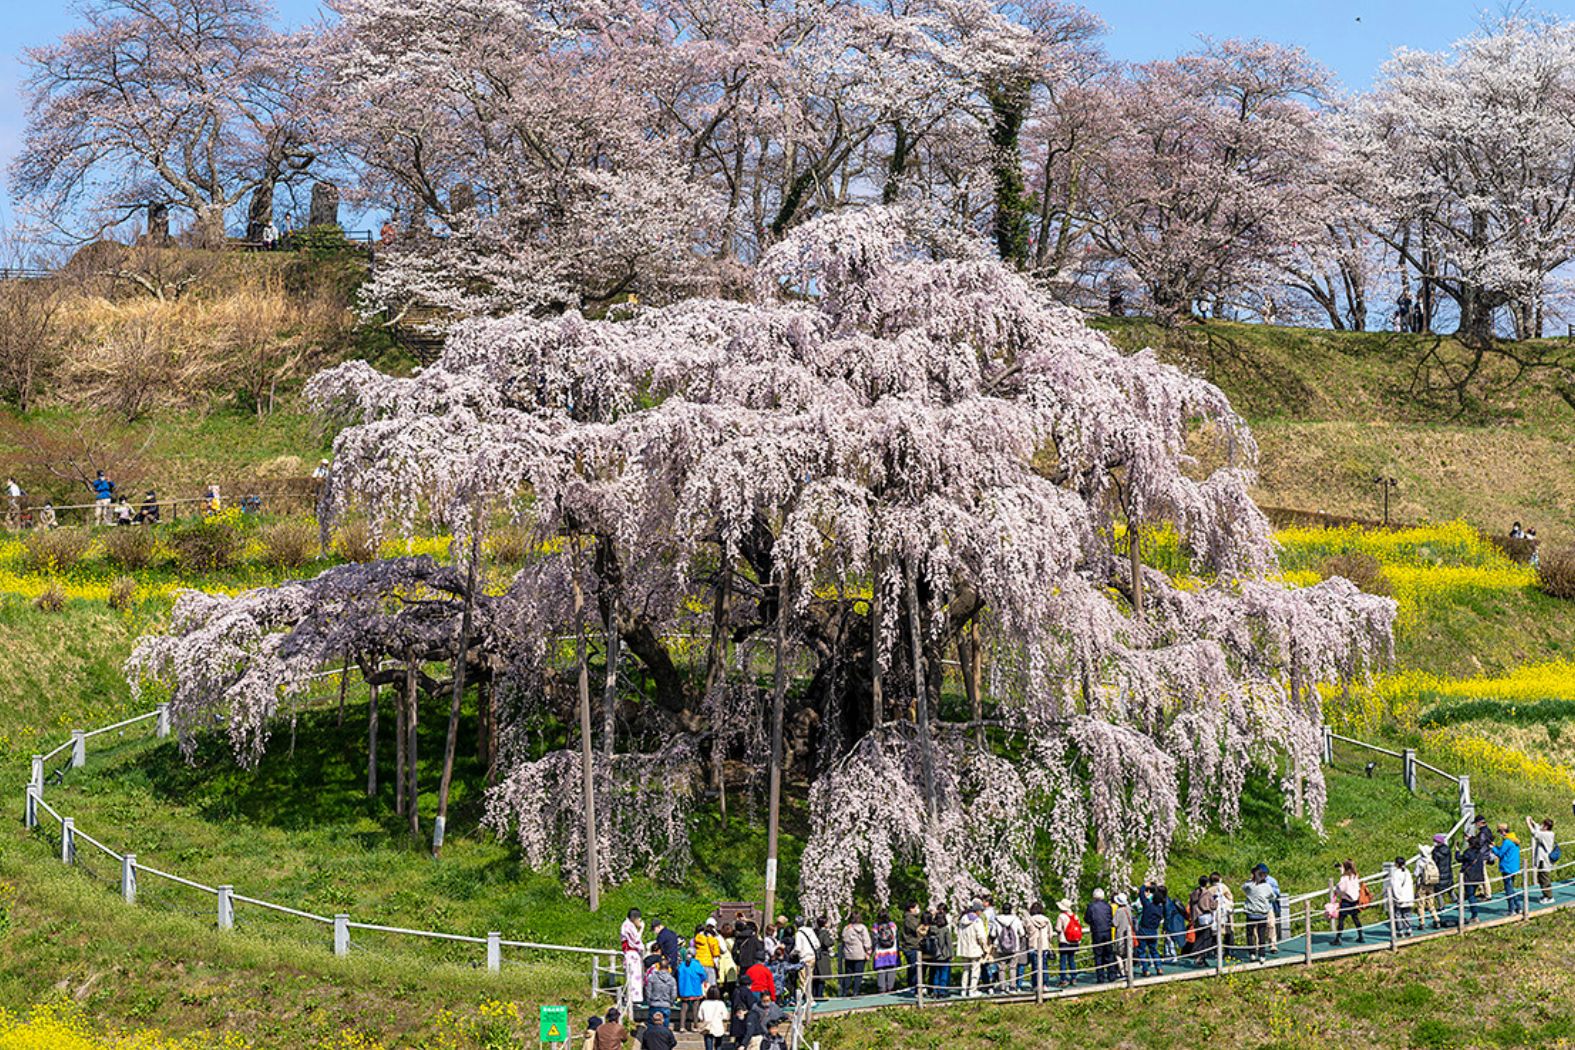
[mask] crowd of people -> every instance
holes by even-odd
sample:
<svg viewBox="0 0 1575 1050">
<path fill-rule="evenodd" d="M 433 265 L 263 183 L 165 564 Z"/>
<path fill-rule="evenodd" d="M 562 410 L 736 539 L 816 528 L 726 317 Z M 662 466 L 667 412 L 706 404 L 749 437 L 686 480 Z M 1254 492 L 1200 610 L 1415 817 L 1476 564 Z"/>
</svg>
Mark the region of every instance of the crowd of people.
<svg viewBox="0 0 1575 1050">
<path fill-rule="evenodd" d="M 1115 981 L 1164 974 L 1169 967 L 1267 961 L 1290 931 L 1289 903 L 1267 865 L 1260 863 L 1237 885 L 1217 871 L 1202 876 L 1181 895 L 1155 880 L 1112 894 L 1096 888 L 1083 909 L 1064 897 L 1051 907 L 1035 901 L 1022 911 L 987 894 L 957 910 L 911 902 L 899 912 L 853 913 L 837 924 L 824 915 L 809 921 L 781 916 L 763 929 L 751 913 L 713 914 L 686 935 L 659 920 L 647 922 L 633 909 L 621 929 L 626 1010 L 649 1017 L 640 1046 L 668 1050 L 671 1030 L 701 1032 L 708 1050 L 773 1050 L 788 1009 L 803 1001 L 910 990 L 932 997 L 1000 995 Z M 1552 900 L 1552 870 L 1560 859 L 1552 821 L 1527 819 L 1530 859 L 1507 823 L 1494 830 L 1478 815 L 1458 851 L 1441 832 L 1410 856 L 1396 856 L 1382 876 L 1363 880 L 1353 860 L 1342 861 L 1323 910 L 1336 944 L 1365 942 L 1364 926 L 1392 924 L 1397 938 L 1446 925 L 1441 908 L 1464 907 L 1459 923 L 1479 922 L 1481 905 L 1493 894 L 1489 868 L 1496 868 L 1512 915 L 1523 909 L 1532 879 L 1546 901 Z M 594 1050 L 618 1046 L 604 1021 L 605 1037 Z M 1376 907 L 1382 914 L 1364 923 L 1364 912 Z"/>
<path fill-rule="evenodd" d="M 176 506 L 174 500 L 161 500 L 155 488 L 147 488 L 135 505 L 101 469 L 85 486 L 91 494 L 91 503 L 82 505 L 87 523 L 97 526 L 157 525 L 162 519 L 162 508 Z M 36 529 L 49 530 L 60 526 L 59 511 L 51 498 L 35 504 L 14 476 L 8 476 L 6 482 L 6 527 L 12 531 Z M 223 509 L 223 501 L 218 484 L 208 484 L 196 504 L 202 514 L 215 514 Z M 239 505 L 245 513 L 261 513 L 262 502 L 259 496 L 249 494 L 241 499 Z"/>
</svg>

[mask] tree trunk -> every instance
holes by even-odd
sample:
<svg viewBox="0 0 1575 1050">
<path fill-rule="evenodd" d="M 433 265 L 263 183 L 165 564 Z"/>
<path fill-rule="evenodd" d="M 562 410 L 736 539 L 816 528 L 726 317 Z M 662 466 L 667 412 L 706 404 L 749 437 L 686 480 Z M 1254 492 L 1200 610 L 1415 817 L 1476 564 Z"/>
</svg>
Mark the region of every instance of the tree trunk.
<svg viewBox="0 0 1575 1050">
<path fill-rule="evenodd" d="M 395 688 L 394 695 L 396 706 L 396 727 L 395 811 L 397 816 L 404 816 L 406 812 L 406 796 L 407 782 L 406 771 L 408 737 L 406 732 L 407 706 L 405 693 L 408 688 L 408 674 L 406 683 Z"/>
<path fill-rule="evenodd" d="M 976 746 L 982 751 L 985 745 L 983 721 L 982 700 L 979 678 L 979 660 L 977 622 L 973 621 L 964 631 L 958 633 L 957 644 L 958 658 L 964 686 L 970 708 Z"/>
<path fill-rule="evenodd" d="M 593 913 L 599 909 L 599 886 L 597 821 L 595 807 L 595 780 L 587 644 L 584 610 L 584 597 L 578 574 L 578 560 L 576 556 L 572 577 L 573 609 L 576 632 L 577 679 L 581 741 L 582 787 L 584 805 L 584 835 L 586 858 L 586 880 L 589 908 Z"/>
<path fill-rule="evenodd" d="M 725 625 L 731 589 L 731 568 L 724 568 L 718 586 L 708 651 L 705 684 L 705 696 L 708 700 L 724 672 L 725 658 Z M 721 822 L 724 829 L 728 822 L 725 774 L 726 746 L 720 735 L 713 734 L 711 743 L 712 775 L 718 795 Z"/>
<path fill-rule="evenodd" d="M 467 568 L 467 584 L 456 655 L 452 665 L 453 688 L 439 791 L 438 810 L 434 825 L 433 856 L 440 856 L 446 825 L 447 811 L 457 744 L 460 717 L 465 686 L 466 660 L 470 642 L 475 594 L 477 583 L 477 569 L 481 555 L 481 540 L 482 528 L 479 509 L 471 523 L 472 536 L 469 564 Z"/>
<path fill-rule="evenodd" d="M 994 237 L 1001 260 L 1018 269 L 1026 268 L 1029 260 L 1029 215 L 1021 164 L 1019 140 L 1021 127 L 1027 112 L 1031 95 L 1029 83 L 1022 77 L 992 86 L 986 95 L 993 115 L 989 138 L 994 152 L 992 167 L 994 182 Z"/>
<path fill-rule="evenodd" d="M 872 596 L 870 606 L 870 662 L 872 719 L 874 727 L 879 728 L 885 720 L 880 651 L 880 632 L 883 613 L 882 602 L 882 575 L 880 561 L 876 559 L 872 579 Z"/>
<path fill-rule="evenodd" d="M 273 219 L 275 200 L 275 188 L 281 173 L 281 155 L 274 142 L 270 139 L 269 148 L 265 151 L 262 176 L 251 197 L 248 212 L 246 239 L 254 243 L 262 241 L 265 228 Z"/>
<path fill-rule="evenodd" d="M 602 703 L 602 752 L 609 760 L 615 752 L 616 732 L 616 715 L 618 692 L 618 675 L 621 656 L 621 639 L 615 609 L 609 609 L 605 630 L 606 662 Z"/>
<path fill-rule="evenodd" d="M 342 668 L 339 689 L 337 722 L 337 726 L 342 728 L 344 723 L 348 677 L 351 664 L 351 654 L 347 648 Z"/>
<path fill-rule="evenodd" d="M 1141 557 L 1140 529 L 1136 515 L 1129 510 L 1127 517 L 1128 551 L 1132 588 L 1131 596 L 1133 615 L 1138 622 L 1144 621 L 1144 605 L 1142 575 L 1143 564 Z"/>
<path fill-rule="evenodd" d="M 933 751 L 930 735 L 928 691 L 925 675 L 921 625 L 915 573 L 912 565 L 906 565 L 905 570 L 910 629 L 913 655 L 913 667 L 915 691 L 915 720 L 920 749 L 921 766 L 928 816 L 933 826 L 938 819 Z"/>
<path fill-rule="evenodd" d="M 375 798 L 378 791 L 378 772 L 377 768 L 378 756 L 379 685 L 373 684 L 369 688 L 368 741 L 368 771 L 366 793 L 369 798 Z"/>
<path fill-rule="evenodd" d="M 783 752 L 783 730 L 785 699 L 788 670 L 786 663 L 787 632 L 789 609 L 789 576 L 784 568 L 783 577 L 777 588 L 776 622 L 771 720 L 767 858 L 765 897 L 765 916 L 768 923 L 775 916 L 780 806 Z"/>
</svg>

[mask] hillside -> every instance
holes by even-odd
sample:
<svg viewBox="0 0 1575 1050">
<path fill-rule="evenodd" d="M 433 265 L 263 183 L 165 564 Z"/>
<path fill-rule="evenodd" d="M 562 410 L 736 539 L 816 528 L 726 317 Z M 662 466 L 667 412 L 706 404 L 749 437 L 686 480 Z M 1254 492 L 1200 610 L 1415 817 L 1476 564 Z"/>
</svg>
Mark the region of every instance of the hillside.
<svg viewBox="0 0 1575 1050">
<path fill-rule="evenodd" d="M 1470 527 L 1497 528 L 1505 512 L 1566 537 L 1575 520 L 1569 501 L 1544 518 L 1490 502 L 1493 479 L 1425 465 L 1369 467 L 1357 438 L 1472 445 L 1499 441 L 1567 493 L 1575 415 L 1552 389 L 1535 385 L 1491 413 L 1409 409 L 1393 338 L 1211 324 L 1173 333 L 1122 321 L 1112 326 L 1122 343 L 1149 342 L 1221 382 L 1261 436 L 1264 504 L 1372 516 L 1362 472 L 1385 469 L 1403 484 L 1397 516 L 1465 521 L 1394 533 L 1293 529 L 1280 534 L 1288 579 L 1311 583 L 1333 554 L 1370 554 L 1402 606 L 1394 669 L 1371 692 L 1331 702 L 1330 717 L 1352 735 L 1418 748 L 1424 760 L 1472 774 L 1479 804 L 1492 814 L 1563 813 L 1575 788 L 1565 751 L 1575 724 L 1575 606 L 1549 598 Z M 598 917 L 477 825 L 476 763 L 461 761 L 450 842 L 439 865 L 404 841 L 387 799 L 361 795 L 366 702 L 352 692 L 343 726 L 328 709 L 303 713 L 293 756 L 285 750 L 286 723 L 256 773 L 237 770 L 220 739 L 204 738 L 188 765 L 172 744 L 132 739 L 105 749 L 50 797 L 147 863 L 314 911 L 349 910 L 370 921 L 591 944 L 611 943 L 620 910 L 637 905 L 683 926 L 704 916 L 713 901 L 758 896 L 765 856 L 758 817 L 737 801 L 729 827 L 708 807 L 693 832 L 698 862 L 683 886 L 660 886 L 643 877 L 607 894 Z M 585 969 L 514 961 L 490 979 L 467 948 L 421 950 L 367 935 L 347 962 L 333 959 L 323 930 L 252 918 L 232 935 L 218 932 L 201 898 L 149 886 L 133 909 L 115 898 L 115 872 L 104 860 L 65 872 L 52 857 L 59 844 L 11 825 L 0 837 L 0 1010 L 67 1002 L 89 1026 L 124 1031 L 150 1025 L 209 1046 L 229 1031 L 237 1045 L 354 1048 L 531 1046 L 535 1005 L 562 1000 L 584 1016 Z M 1560 1004 L 1573 988 L 1561 954 L 1575 924 L 1567 915 L 1402 954 L 1064 1004 L 882 1014 L 824 1023 L 814 1034 L 824 1048 L 1046 1045 L 1074 1038 L 1090 1046 L 1182 1046 L 1213 1039 L 1244 1046 L 1360 1045 L 1386 1038 L 1420 1046 L 1550 1045 L 1575 1033 L 1575 1018 Z M 221 572 L 190 573 L 162 546 L 144 569 L 117 566 L 98 539 L 74 567 L 36 570 L 19 542 L 0 542 L 0 626 L 12 672 L 0 679 L 0 769 L 11 784 L 25 780 L 27 754 L 53 746 L 74 727 L 104 724 L 134 711 L 119 672 L 134 637 L 163 623 L 174 586 L 236 589 L 322 568 L 323 561 L 284 571 L 269 564 L 264 522 L 246 521 L 238 564 Z M 1327 836 L 1286 817 L 1266 778 L 1249 783 L 1241 828 L 1180 845 L 1170 860 L 1175 880 L 1270 859 L 1288 888 L 1320 884 L 1339 857 L 1360 856 L 1365 868 L 1453 821 L 1453 789 L 1426 783 L 1416 797 L 1399 786 L 1397 763 L 1383 762 L 1370 780 L 1355 755 L 1342 754 L 1330 777 Z M 125 426 L 151 471 L 243 477 L 285 472 L 285 456 L 308 465 L 327 438 L 289 399 L 264 417 L 217 403 L 201 414 L 167 411 Z M 422 808 L 430 813 L 443 724 L 421 720 Z M 783 882 L 790 886 L 805 817 L 789 788 Z M 111 580 L 133 578 L 140 595 L 127 611 L 105 607 Z M 34 595 L 58 582 L 67 602 L 59 614 L 35 608 Z M 31 421 L 67 425 L 86 417 L 63 406 L 35 414 Z M 476 715 L 467 704 L 461 731 L 470 740 Z M 1318 500 L 1325 491 L 1345 492 L 1345 503 Z M 442 554 L 440 536 L 421 549 Z"/>
</svg>

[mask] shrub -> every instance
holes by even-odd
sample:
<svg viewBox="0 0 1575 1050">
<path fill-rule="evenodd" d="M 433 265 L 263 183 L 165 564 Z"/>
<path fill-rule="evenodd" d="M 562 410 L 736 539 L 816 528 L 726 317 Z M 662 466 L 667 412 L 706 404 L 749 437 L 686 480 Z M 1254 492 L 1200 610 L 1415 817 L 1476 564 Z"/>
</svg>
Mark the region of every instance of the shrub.
<svg viewBox="0 0 1575 1050">
<path fill-rule="evenodd" d="M 363 521 L 353 521 L 343 525 L 333 534 L 332 549 L 340 557 L 349 562 L 370 562 L 378 557 L 378 544 L 369 525 Z"/>
<path fill-rule="evenodd" d="M 1382 564 L 1374 555 L 1356 552 L 1349 552 L 1332 555 L 1323 559 L 1318 566 L 1318 573 L 1325 578 L 1337 576 L 1347 579 L 1364 592 L 1377 595 L 1389 595 L 1392 590 L 1389 579 L 1385 576 Z"/>
<path fill-rule="evenodd" d="M 288 569 L 298 568 L 313 560 L 319 552 L 319 534 L 317 529 L 311 525 L 301 521 L 285 521 L 269 526 L 263 530 L 260 537 L 265 562 L 274 567 Z"/>
<path fill-rule="evenodd" d="M 58 613 L 65 608 L 67 597 L 64 588 L 57 582 L 51 582 L 34 600 L 34 605 L 38 610 L 49 613 Z"/>
<path fill-rule="evenodd" d="M 1538 557 L 1537 575 L 1539 585 L 1543 591 L 1552 596 L 1568 600 L 1575 600 L 1575 547 L 1565 546 L 1543 550 Z"/>
<path fill-rule="evenodd" d="M 169 536 L 180 567 L 187 571 L 211 571 L 233 567 L 237 562 L 244 547 L 239 529 L 230 521 L 219 515 L 184 523 Z"/>
<path fill-rule="evenodd" d="M 50 530 L 36 530 L 26 538 L 24 564 L 29 571 L 43 573 L 58 573 L 74 568 L 81 560 L 89 547 L 89 534 L 85 528 L 61 528 Z"/>
<path fill-rule="evenodd" d="M 152 529 L 145 527 L 121 527 L 110 530 L 104 536 L 105 556 L 112 565 L 125 570 L 136 570 L 146 568 L 153 560 L 156 544 Z"/>
<path fill-rule="evenodd" d="M 1507 534 L 1493 534 L 1488 537 L 1490 543 L 1511 560 L 1519 564 L 1529 564 L 1537 550 L 1537 541 L 1520 537 L 1512 537 Z"/>
<path fill-rule="evenodd" d="M 486 547 L 495 564 L 514 566 L 522 564 L 527 560 L 533 549 L 529 532 L 519 526 L 510 525 L 497 528 L 487 538 Z"/>
<path fill-rule="evenodd" d="M 136 599 L 137 591 L 137 582 L 131 577 L 122 575 L 113 580 L 110 585 L 107 598 L 108 604 L 112 609 L 127 611 L 132 607 Z"/>
</svg>

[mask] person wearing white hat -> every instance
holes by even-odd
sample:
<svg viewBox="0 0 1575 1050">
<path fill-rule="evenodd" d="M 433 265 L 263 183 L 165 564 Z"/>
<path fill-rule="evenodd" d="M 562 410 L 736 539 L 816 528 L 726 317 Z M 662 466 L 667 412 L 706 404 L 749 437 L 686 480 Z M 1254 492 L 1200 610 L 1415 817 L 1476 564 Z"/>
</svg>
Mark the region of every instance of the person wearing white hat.
<svg viewBox="0 0 1575 1050">
<path fill-rule="evenodd" d="M 1126 965 L 1133 934 L 1133 916 L 1129 903 L 1129 897 L 1124 893 L 1119 892 L 1114 897 L 1115 907 L 1113 917 L 1113 942 L 1112 949 L 1116 958 L 1116 968 L 1124 978 L 1126 972 Z"/>
<path fill-rule="evenodd" d="M 1055 923 L 1059 961 L 1058 987 L 1064 987 L 1075 982 L 1076 976 L 1075 956 L 1083 935 L 1081 925 L 1073 913 L 1073 905 L 1070 899 L 1062 898 L 1057 903 L 1058 913 Z"/>
</svg>

